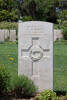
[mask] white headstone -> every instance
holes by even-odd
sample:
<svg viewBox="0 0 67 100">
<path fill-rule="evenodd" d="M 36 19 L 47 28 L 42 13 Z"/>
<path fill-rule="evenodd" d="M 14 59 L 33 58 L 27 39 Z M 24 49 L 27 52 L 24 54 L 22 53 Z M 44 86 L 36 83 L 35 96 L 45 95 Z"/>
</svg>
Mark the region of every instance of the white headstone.
<svg viewBox="0 0 67 100">
<path fill-rule="evenodd" d="M 54 32 L 54 41 L 59 40 L 61 40 L 63 38 L 62 31 L 63 30 L 55 29 Z"/>
<path fill-rule="evenodd" d="M 8 39 L 9 37 L 9 30 L 5 29 L 4 31 L 5 37 L 5 39 Z"/>
<path fill-rule="evenodd" d="M 10 40 L 11 42 L 15 42 L 16 40 L 16 30 L 10 30 Z"/>
<path fill-rule="evenodd" d="M 33 80 L 36 86 L 38 86 L 39 91 L 41 91 L 45 89 L 49 89 L 53 90 L 53 25 L 52 23 L 36 21 L 30 21 L 32 22 L 27 22 L 19 23 L 19 34 L 18 32 L 19 36 L 18 35 L 19 39 L 19 54 L 18 61 L 19 59 L 18 75 L 23 75 L 23 74 L 27 76 Z"/>
<path fill-rule="evenodd" d="M 4 42 L 5 38 L 4 40 L 4 30 L 0 30 L 0 42 Z"/>
</svg>

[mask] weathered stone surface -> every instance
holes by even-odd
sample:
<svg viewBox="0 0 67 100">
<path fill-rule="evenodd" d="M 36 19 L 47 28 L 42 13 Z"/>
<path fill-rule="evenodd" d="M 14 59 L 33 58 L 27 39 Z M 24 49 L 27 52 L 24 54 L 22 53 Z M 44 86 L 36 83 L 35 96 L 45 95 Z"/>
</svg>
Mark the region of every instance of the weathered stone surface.
<svg viewBox="0 0 67 100">
<path fill-rule="evenodd" d="M 11 42 L 15 42 L 16 40 L 16 30 L 10 30 L 10 40 Z"/>
<path fill-rule="evenodd" d="M 5 38 L 4 37 L 4 30 L 0 30 L 0 42 L 4 42 Z"/>
<path fill-rule="evenodd" d="M 55 30 L 54 31 L 54 41 L 59 40 L 61 40 L 63 38 L 62 31 L 62 30 L 57 29 Z"/>
<path fill-rule="evenodd" d="M 52 23 L 36 21 L 30 21 L 32 22 L 27 22 L 19 23 L 19 34 L 18 32 L 19 36 L 18 34 L 19 40 L 19 50 L 18 65 L 19 63 L 18 67 L 19 65 L 18 70 L 18 75 L 22 75 L 23 74 L 27 76 L 32 79 L 38 88 L 39 91 L 41 91 L 45 89 L 49 89 L 53 90 L 53 25 Z"/>
<path fill-rule="evenodd" d="M 5 36 L 5 40 L 9 38 L 9 30 L 5 29 L 4 32 Z"/>
</svg>

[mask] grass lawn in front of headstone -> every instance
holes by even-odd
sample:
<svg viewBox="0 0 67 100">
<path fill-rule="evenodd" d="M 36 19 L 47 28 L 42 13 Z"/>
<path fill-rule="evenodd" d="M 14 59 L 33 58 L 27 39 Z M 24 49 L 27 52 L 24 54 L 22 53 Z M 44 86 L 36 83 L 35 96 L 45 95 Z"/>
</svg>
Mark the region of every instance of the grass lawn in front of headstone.
<svg viewBox="0 0 67 100">
<path fill-rule="evenodd" d="M 4 66 L 9 68 L 8 69 L 10 73 L 11 77 L 11 81 L 12 83 L 10 84 L 13 84 L 13 81 L 17 79 L 15 77 L 18 73 L 18 45 L 15 43 L 9 42 L 5 42 L 7 43 L 0 43 L 0 66 Z"/>
<path fill-rule="evenodd" d="M 62 41 L 58 42 L 60 41 L 54 43 L 54 90 L 57 91 L 67 91 L 67 41 L 63 42 L 65 41 L 60 42 Z M 12 78 L 11 77 L 12 81 L 12 85 L 13 83 L 13 79 L 15 82 L 15 77 L 18 73 L 18 45 L 15 43 L 9 42 L 5 42 L 7 43 L 0 43 L 0 66 L 4 66 L 8 67 L 9 70 Z"/>
<path fill-rule="evenodd" d="M 59 41 L 57 42 L 55 42 L 54 45 L 54 90 L 57 91 L 67 91 L 67 41 L 61 41 L 63 42 Z"/>
</svg>

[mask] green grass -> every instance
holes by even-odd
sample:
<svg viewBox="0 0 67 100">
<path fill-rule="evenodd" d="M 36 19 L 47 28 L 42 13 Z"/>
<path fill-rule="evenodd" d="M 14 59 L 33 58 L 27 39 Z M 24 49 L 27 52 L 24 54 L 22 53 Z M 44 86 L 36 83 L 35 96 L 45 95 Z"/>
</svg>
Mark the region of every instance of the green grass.
<svg viewBox="0 0 67 100">
<path fill-rule="evenodd" d="M 65 41 L 61 42 L 55 42 L 54 47 L 54 90 L 59 91 L 67 91 L 67 41 L 63 42 Z"/>
<path fill-rule="evenodd" d="M 54 90 L 57 91 L 67 91 L 67 41 L 63 42 L 65 41 L 59 42 L 60 41 L 54 43 Z M 4 66 L 8 67 L 9 70 L 11 75 L 12 79 L 13 80 L 15 81 L 15 77 L 18 73 L 18 45 L 15 43 L 10 43 L 12 42 L 6 43 L 8 42 L 4 43 L 0 44 L 0 66 Z M 12 57 L 13 60 L 11 60 Z M 13 81 L 12 82 L 13 85 Z"/>
<path fill-rule="evenodd" d="M 9 72 L 10 70 L 11 79 L 12 83 L 10 84 L 13 84 L 13 80 L 15 80 L 15 76 L 17 75 L 18 71 L 18 47 L 16 43 L 14 43 L 8 42 L 10 43 L 6 43 L 2 44 L 4 43 L 0 44 L 0 66 L 3 66 L 8 67 Z M 12 59 L 13 59 L 13 60 L 12 61 Z"/>
</svg>

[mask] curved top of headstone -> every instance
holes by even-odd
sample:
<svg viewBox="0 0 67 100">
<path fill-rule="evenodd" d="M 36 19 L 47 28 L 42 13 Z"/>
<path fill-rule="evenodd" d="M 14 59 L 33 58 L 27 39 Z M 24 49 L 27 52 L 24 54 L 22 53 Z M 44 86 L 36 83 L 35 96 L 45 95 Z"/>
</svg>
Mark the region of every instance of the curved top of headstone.
<svg viewBox="0 0 67 100">
<path fill-rule="evenodd" d="M 53 24 L 53 23 L 41 21 L 27 21 L 25 22 L 19 22 L 19 24 L 25 24 L 23 25 L 32 24 L 51 24 L 49 25 Z"/>
<path fill-rule="evenodd" d="M 44 34 L 44 31 L 47 31 L 45 32 L 49 31 L 50 32 L 52 28 L 53 30 L 53 23 L 46 22 L 40 21 L 29 21 L 20 23 L 19 24 L 20 33 L 22 31 L 25 35 L 27 33 L 28 35 L 31 31 L 31 35 L 32 33 L 36 34 L 34 33 L 38 34 L 39 33 Z"/>
</svg>

